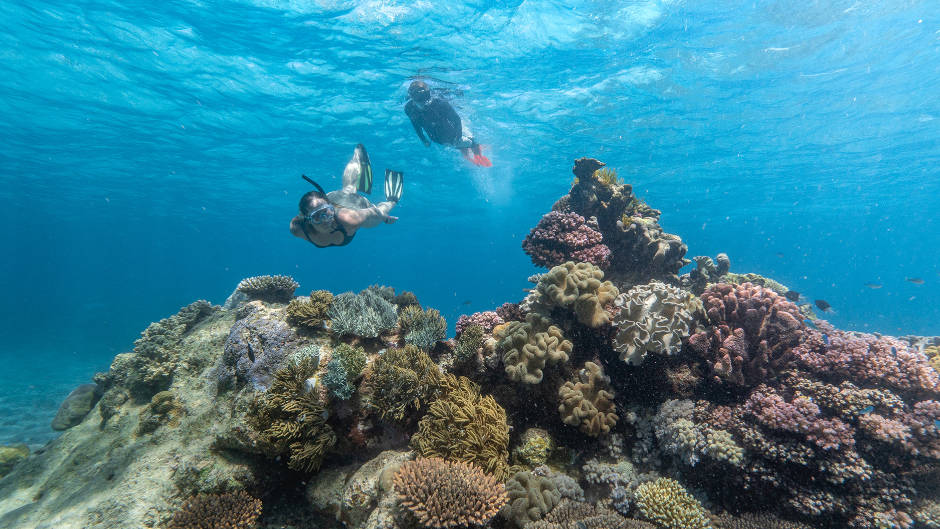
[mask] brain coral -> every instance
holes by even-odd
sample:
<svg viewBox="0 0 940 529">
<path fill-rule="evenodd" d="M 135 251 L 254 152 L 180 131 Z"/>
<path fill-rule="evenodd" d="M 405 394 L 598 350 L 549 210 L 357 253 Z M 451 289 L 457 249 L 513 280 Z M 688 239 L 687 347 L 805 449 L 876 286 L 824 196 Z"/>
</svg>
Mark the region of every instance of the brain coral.
<svg viewBox="0 0 940 529">
<path fill-rule="evenodd" d="M 638 486 L 635 493 L 638 510 L 643 517 L 655 523 L 663 529 L 706 529 L 711 527 L 707 513 L 698 501 L 687 492 L 681 484 L 671 478 L 660 478 L 654 481 L 645 483 Z"/>
<path fill-rule="evenodd" d="M 603 238 L 597 227 L 596 221 L 586 221 L 585 218 L 575 213 L 566 213 L 552 211 L 545 215 L 526 237 L 522 244 L 525 253 L 529 255 L 536 266 L 551 267 L 570 261 L 588 262 L 604 269 L 608 268 L 610 251 L 602 242 Z"/>
<path fill-rule="evenodd" d="M 543 377 L 543 369 L 547 363 L 566 362 L 573 347 L 572 343 L 564 338 L 559 328 L 551 325 L 549 320 L 536 313 L 529 313 L 525 322 L 513 321 L 494 331 L 494 337 L 497 341 L 497 350 L 502 354 L 506 372 L 510 379 L 530 384 L 540 383 Z"/>
<path fill-rule="evenodd" d="M 252 300 L 260 300 L 268 302 L 288 302 L 299 285 L 292 277 L 284 275 L 278 275 L 272 276 L 267 275 L 251 277 L 242 280 L 237 287 L 237 290 L 245 294 Z"/>
<path fill-rule="evenodd" d="M 575 263 L 569 261 L 552 269 L 541 276 L 536 288 L 542 297 L 542 302 L 550 307 L 555 306 L 573 309 L 581 323 L 595 328 L 609 323 L 610 318 L 604 307 L 612 301 L 619 293 L 616 287 L 608 281 L 601 282 L 605 273 L 599 268 L 589 263 Z"/>
<path fill-rule="evenodd" d="M 565 424 L 578 427 L 583 433 L 595 437 L 604 433 L 608 433 L 617 421 L 616 407 L 613 402 L 614 395 L 609 385 L 609 378 L 605 376 L 600 366 L 592 362 L 586 362 L 583 368 L 578 372 L 576 380 L 566 382 L 559 390 L 560 404 L 559 411 Z"/>
<path fill-rule="evenodd" d="M 421 458 L 403 464 L 395 475 L 393 483 L 401 505 L 413 514 L 419 523 L 425 527 L 438 529 L 484 525 L 492 519 L 508 499 L 504 485 L 495 477 L 470 464 L 462 462 L 450 462 L 440 458 Z"/>
<path fill-rule="evenodd" d="M 549 478 L 536 475 L 528 471 L 518 472 L 506 482 L 506 490 L 509 498 L 508 509 L 504 512 L 520 528 L 531 522 L 540 520 L 557 505 L 561 498 L 556 486 Z"/>
<path fill-rule="evenodd" d="M 619 295 L 614 303 L 621 309 L 613 321 L 618 330 L 614 343 L 614 349 L 620 352 L 620 359 L 632 365 L 640 365 L 648 352 L 667 355 L 676 354 L 681 347 L 681 339 L 688 336 L 694 324 L 696 312 L 700 310 L 700 302 L 691 293 L 657 281 L 637 286 L 627 292 Z"/>
</svg>

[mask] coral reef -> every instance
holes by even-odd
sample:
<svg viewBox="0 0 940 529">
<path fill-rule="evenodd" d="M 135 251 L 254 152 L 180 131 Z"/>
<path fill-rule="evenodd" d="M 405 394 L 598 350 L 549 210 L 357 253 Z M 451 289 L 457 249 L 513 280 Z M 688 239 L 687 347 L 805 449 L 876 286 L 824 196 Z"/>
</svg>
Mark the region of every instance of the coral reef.
<svg viewBox="0 0 940 529">
<path fill-rule="evenodd" d="M 295 325 L 310 329 L 319 329 L 323 327 L 323 323 L 327 319 L 327 312 L 333 299 L 333 294 L 325 290 L 312 291 L 307 299 L 297 298 L 290 301 L 286 309 L 288 321 Z"/>
<path fill-rule="evenodd" d="M 594 437 L 608 433 L 616 425 L 617 419 L 616 408 L 613 402 L 614 395 L 609 384 L 609 378 L 605 376 L 601 367 L 593 362 L 586 362 L 583 368 L 579 370 L 575 379 L 567 382 L 559 389 L 559 396 L 561 403 L 558 409 L 564 423 L 579 428 L 581 432 Z"/>
<path fill-rule="evenodd" d="M 744 514 L 737 516 L 733 516 L 729 514 L 723 514 L 712 518 L 715 529 L 811 529 L 810 527 L 801 523 L 780 519 L 769 514 L 764 513 L 762 514 Z"/>
<path fill-rule="evenodd" d="M 522 435 L 517 446 L 512 450 L 513 460 L 518 464 L 525 465 L 531 468 L 537 467 L 541 465 L 545 465 L 554 446 L 553 440 L 547 431 L 537 428 L 529 428 Z"/>
<path fill-rule="evenodd" d="M 637 505 L 637 509 L 642 517 L 653 522 L 658 526 L 664 529 L 705 529 L 711 527 L 707 513 L 698 501 L 687 492 L 681 484 L 671 478 L 660 478 L 655 481 L 644 483 L 638 486 L 635 493 Z"/>
<path fill-rule="evenodd" d="M 394 330 L 398 321 L 397 307 L 381 296 L 373 289 L 367 289 L 357 294 L 349 292 L 340 294 L 334 297 L 327 314 L 331 322 L 331 332 L 341 336 L 352 335 L 367 338 L 374 338 Z"/>
<path fill-rule="evenodd" d="M 341 400 L 348 400 L 356 390 L 354 383 L 362 373 L 367 361 L 366 353 L 362 347 L 355 347 L 345 343 L 341 343 L 334 348 L 331 359 L 327 364 L 323 381 L 332 396 Z"/>
<path fill-rule="evenodd" d="M 422 310 L 420 306 L 411 305 L 399 310 L 399 324 L 406 343 L 428 351 L 438 342 L 446 338 L 447 325 L 445 320 L 436 309 Z"/>
<path fill-rule="evenodd" d="M 471 315 L 461 315 L 456 322 L 456 332 L 459 337 L 467 327 L 474 325 L 480 326 L 485 333 L 491 333 L 494 328 L 498 325 L 502 325 L 506 321 L 495 311 L 484 311 L 475 313 Z"/>
<path fill-rule="evenodd" d="M 438 367 L 425 352 L 412 345 L 408 345 L 403 348 L 391 348 L 378 357 L 367 370 L 363 384 L 368 407 L 378 412 L 382 418 L 403 421 L 410 412 L 417 412 L 436 396 L 441 382 L 441 373 Z"/>
<path fill-rule="evenodd" d="M 689 335 L 693 328 L 696 316 L 700 309 L 700 303 L 692 294 L 675 287 L 654 280 L 648 284 L 636 286 L 616 298 L 615 305 L 620 309 L 613 322 L 618 331 L 614 341 L 614 349 L 620 353 L 620 359 L 632 365 L 638 365 L 642 363 L 648 352 L 664 355 L 675 355 L 681 347 L 681 340 Z"/>
<path fill-rule="evenodd" d="M 317 373 L 318 366 L 308 359 L 278 370 L 274 375 L 274 380 L 269 389 L 255 400 L 249 415 L 249 423 L 259 436 L 263 451 L 271 457 L 289 456 L 288 468 L 309 473 L 318 469 L 326 453 L 336 443 L 336 436 L 326 421 L 328 414 L 316 393 L 309 390 L 307 381 Z"/>
<path fill-rule="evenodd" d="M 285 303 L 291 300 L 295 290 L 300 286 L 292 277 L 283 275 L 265 275 L 246 278 L 239 283 L 236 290 L 248 296 L 249 300 L 259 300 L 274 303 Z"/>
<path fill-rule="evenodd" d="M 201 494 L 186 500 L 165 526 L 166 529 L 253 529 L 262 510 L 262 502 L 243 491 L 238 491 L 229 493 L 215 494 Z"/>
<path fill-rule="evenodd" d="M 735 286 L 722 283 L 709 287 L 702 295 L 702 303 L 712 325 L 707 329 L 688 338 L 691 348 L 704 358 L 709 367 L 714 380 L 749 387 L 771 379 L 792 363 L 792 348 L 798 344 L 805 330 L 798 307 L 781 296 L 768 289 L 747 283 Z"/>
<path fill-rule="evenodd" d="M 217 377 L 220 389 L 226 389 L 246 384 L 262 392 L 270 385 L 274 372 L 283 367 L 286 363 L 288 356 L 298 343 L 299 338 L 292 328 L 275 313 L 269 311 L 259 302 L 255 301 L 242 306 L 239 312 L 240 317 L 232 326 L 224 346 L 223 353 L 216 368 Z"/>
<path fill-rule="evenodd" d="M 508 503 L 500 514 L 513 521 L 521 529 L 531 522 L 539 521 L 558 504 L 561 498 L 556 486 L 551 480 L 528 471 L 522 471 L 513 475 L 506 483 L 506 491 L 508 495 Z"/>
<path fill-rule="evenodd" d="M 566 213 L 551 211 L 543 216 L 535 228 L 527 235 L 522 244 L 525 253 L 529 255 L 535 265 L 547 268 L 551 268 L 569 261 L 590 263 L 605 270 L 609 265 L 610 249 L 602 243 L 603 237 L 597 229 L 596 219 L 587 220 L 576 213 Z"/>
<path fill-rule="evenodd" d="M 435 529 L 474 526 L 482 526 L 495 516 L 508 499 L 504 485 L 495 477 L 468 463 L 447 461 L 440 458 L 423 458 L 403 463 L 394 478 L 394 486 L 400 502 L 417 520 L 422 526 Z"/>
<path fill-rule="evenodd" d="M 175 426 L 179 424 L 178 418 L 184 411 L 181 405 L 172 392 L 168 391 L 163 391 L 154 395 L 149 405 L 141 411 L 137 431 L 138 435 L 153 433 L 156 429 L 165 424 L 171 426 Z"/>
<path fill-rule="evenodd" d="M 550 324 L 550 320 L 535 313 L 529 313 L 525 322 L 514 321 L 494 329 L 494 337 L 497 341 L 497 350 L 502 356 L 506 374 L 512 380 L 529 384 L 539 384 L 542 380 L 544 367 L 548 364 L 566 362 L 573 346 L 571 342 L 565 339 L 560 329 Z"/>
<path fill-rule="evenodd" d="M 469 325 L 460 333 L 454 350 L 454 361 L 456 366 L 467 365 L 477 354 L 483 344 L 484 329 L 479 325 Z"/>
<path fill-rule="evenodd" d="M 509 433 L 505 410 L 490 396 L 481 396 L 477 385 L 466 378 L 445 374 L 440 382 L 441 396 L 430 404 L 427 414 L 420 420 L 417 433 L 412 437 L 411 446 L 416 452 L 426 457 L 439 457 L 453 461 L 464 461 L 475 465 L 503 480 L 508 473 L 508 455 Z"/>
<path fill-rule="evenodd" d="M 571 308 L 575 313 L 578 320 L 585 325 L 597 328 L 610 322 L 610 316 L 604 308 L 620 293 L 609 281 L 601 281 L 604 277 L 604 271 L 589 263 L 575 263 L 569 261 L 552 269 L 541 276 L 536 288 L 541 295 L 540 302 L 551 308 L 556 307 Z"/>
</svg>

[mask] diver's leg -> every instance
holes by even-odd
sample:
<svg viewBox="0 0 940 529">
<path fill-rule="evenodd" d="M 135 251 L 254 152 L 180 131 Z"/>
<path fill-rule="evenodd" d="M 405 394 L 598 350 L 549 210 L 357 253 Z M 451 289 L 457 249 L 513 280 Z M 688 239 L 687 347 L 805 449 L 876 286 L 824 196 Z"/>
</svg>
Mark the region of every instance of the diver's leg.
<svg viewBox="0 0 940 529">
<path fill-rule="evenodd" d="M 361 166 L 359 158 L 359 150 L 357 149 L 354 154 L 345 167 L 342 180 L 342 189 L 344 193 L 356 193 L 358 188 L 361 171 Z"/>
</svg>

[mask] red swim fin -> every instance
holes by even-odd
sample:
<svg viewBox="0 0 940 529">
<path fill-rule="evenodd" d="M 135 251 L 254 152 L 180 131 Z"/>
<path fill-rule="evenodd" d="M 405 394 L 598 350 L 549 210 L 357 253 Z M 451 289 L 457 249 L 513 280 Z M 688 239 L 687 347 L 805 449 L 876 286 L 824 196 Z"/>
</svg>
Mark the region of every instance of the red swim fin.
<svg viewBox="0 0 940 529">
<path fill-rule="evenodd" d="M 475 165 L 483 167 L 492 167 L 492 162 L 486 157 L 481 154 L 477 154 L 479 155 L 475 155 L 472 161 Z"/>
</svg>

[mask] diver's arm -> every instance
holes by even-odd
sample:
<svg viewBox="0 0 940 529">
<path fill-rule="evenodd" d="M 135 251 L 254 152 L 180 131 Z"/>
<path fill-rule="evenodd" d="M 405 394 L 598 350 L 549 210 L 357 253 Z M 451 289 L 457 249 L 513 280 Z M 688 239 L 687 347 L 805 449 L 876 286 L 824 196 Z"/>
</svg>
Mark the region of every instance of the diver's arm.
<svg viewBox="0 0 940 529">
<path fill-rule="evenodd" d="M 406 114 L 409 118 L 414 129 L 419 138 L 426 147 L 430 147 L 430 141 L 426 137 L 424 133 L 423 129 L 418 120 L 412 107 L 410 102 L 406 107 Z"/>
<path fill-rule="evenodd" d="M 452 105 L 442 100 L 437 100 L 438 104 L 437 109 L 443 120 L 447 122 L 450 126 L 450 130 L 455 131 L 456 135 L 455 141 L 459 141 L 462 128 L 461 118 Z"/>
<path fill-rule="evenodd" d="M 383 223 L 393 223 L 398 219 L 388 214 L 396 204 L 395 202 L 386 201 L 372 206 L 368 208 L 355 210 L 344 210 L 341 220 L 350 228 L 354 229 L 375 227 Z"/>
</svg>

